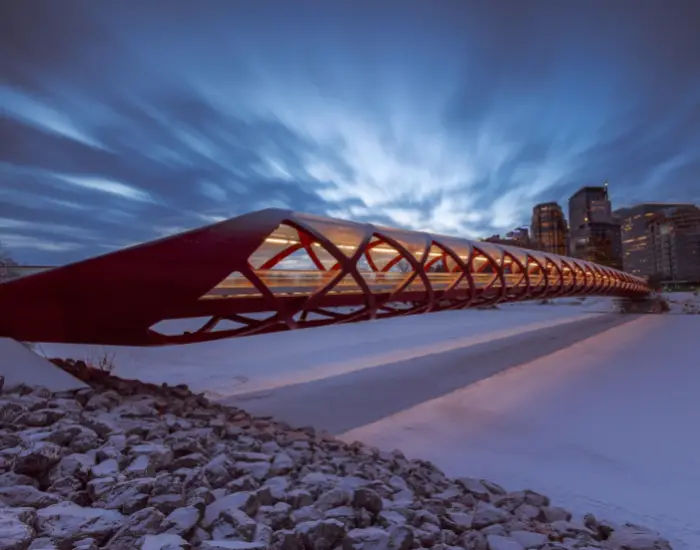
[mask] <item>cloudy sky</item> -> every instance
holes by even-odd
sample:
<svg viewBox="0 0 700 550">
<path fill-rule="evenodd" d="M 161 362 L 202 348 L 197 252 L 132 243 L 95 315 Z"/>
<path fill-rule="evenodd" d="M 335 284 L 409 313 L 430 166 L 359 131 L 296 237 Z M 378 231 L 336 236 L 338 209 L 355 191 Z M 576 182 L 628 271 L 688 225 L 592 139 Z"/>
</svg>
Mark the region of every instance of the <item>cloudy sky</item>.
<svg viewBox="0 0 700 550">
<path fill-rule="evenodd" d="M 0 242 L 19 262 L 61 264 L 264 207 L 286 207 L 308 212 L 464 236 L 487 236 L 528 222 L 534 203 L 551 200 L 564 202 L 579 186 L 609 181 L 614 207 L 645 201 L 700 201 L 700 3 L 694 1 L 478 2 L 100 2 L 27 0 L 0 3 Z"/>
</svg>

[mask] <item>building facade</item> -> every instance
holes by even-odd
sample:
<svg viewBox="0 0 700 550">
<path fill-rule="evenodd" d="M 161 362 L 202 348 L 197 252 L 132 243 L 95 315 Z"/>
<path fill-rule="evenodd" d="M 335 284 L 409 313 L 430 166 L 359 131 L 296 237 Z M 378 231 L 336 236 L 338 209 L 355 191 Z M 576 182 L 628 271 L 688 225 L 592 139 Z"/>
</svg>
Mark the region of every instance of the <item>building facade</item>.
<svg viewBox="0 0 700 550">
<path fill-rule="evenodd" d="M 533 209 L 531 227 L 532 239 L 534 247 L 543 251 L 563 255 L 567 255 L 568 228 L 561 207 L 555 202 L 549 202 L 536 205 Z"/>
<path fill-rule="evenodd" d="M 663 280 L 676 282 L 691 283 L 700 283 L 700 209 L 692 204 L 675 208 L 668 212 L 655 213 L 648 223 L 648 232 L 654 260 L 654 275 Z"/>
<path fill-rule="evenodd" d="M 643 203 L 631 207 L 618 209 L 613 212 L 613 216 L 620 224 L 621 230 L 622 257 L 624 270 L 635 275 L 648 277 L 656 274 L 657 268 L 655 253 L 655 248 L 652 243 L 649 228 L 649 222 L 658 214 L 668 214 L 678 207 L 693 206 L 686 204 Z"/>
<path fill-rule="evenodd" d="M 569 198 L 570 235 L 569 240 L 569 254 L 575 257 L 607 265 L 618 269 L 622 269 L 622 250 L 620 224 L 613 218 L 611 204 L 608 195 L 607 183 L 603 186 L 587 186 L 582 188 Z"/>
</svg>

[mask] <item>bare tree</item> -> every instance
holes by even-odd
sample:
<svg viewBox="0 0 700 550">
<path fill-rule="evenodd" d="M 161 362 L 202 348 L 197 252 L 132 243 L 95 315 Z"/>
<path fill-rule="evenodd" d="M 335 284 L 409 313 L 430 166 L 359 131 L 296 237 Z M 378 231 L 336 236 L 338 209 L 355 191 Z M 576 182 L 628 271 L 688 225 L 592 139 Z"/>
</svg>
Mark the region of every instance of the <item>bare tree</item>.
<svg viewBox="0 0 700 550">
<path fill-rule="evenodd" d="M 5 249 L 0 241 L 0 282 L 10 277 L 9 268 L 18 265 L 9 255 Z"/>
</svg>

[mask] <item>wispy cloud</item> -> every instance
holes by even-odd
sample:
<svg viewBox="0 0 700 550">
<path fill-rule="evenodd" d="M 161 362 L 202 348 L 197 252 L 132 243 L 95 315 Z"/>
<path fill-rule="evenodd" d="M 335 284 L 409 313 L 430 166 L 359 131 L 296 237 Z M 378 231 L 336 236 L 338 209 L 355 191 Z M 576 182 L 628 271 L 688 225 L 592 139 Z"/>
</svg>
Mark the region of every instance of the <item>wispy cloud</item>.
<svg viewBox="0 0 700 550">
<path fill-rule="evenodd" d="M 104 148 L 104 146 L 77 126 L 75 122 L 65 113 L 56 110 L 39 99 L 19 91 L 9 86 L 0 86 L 0 114 L 26 121 L 32 124 L 93 147 Z"/>
<path fill-rule="evenodd" d="M 30 249 L 45 252 L 66 252 L 75 251 L 81 249 L 84 245 L 80 243 L 57 240 L 53 238 L 43 238 L 15 233 L 0 233 L 0 243 L 9 250 L 18 249 Z"/>
<path fill-rule="evenodd" d="M 87 189 L 101 192 L 113 195 L 130 200 L 145 202 L 153 202 L 153 199 L 148 192 L 126 184 L 94 176 L 57 175 L 60 179 L 74 185 Z"/>
</svg>

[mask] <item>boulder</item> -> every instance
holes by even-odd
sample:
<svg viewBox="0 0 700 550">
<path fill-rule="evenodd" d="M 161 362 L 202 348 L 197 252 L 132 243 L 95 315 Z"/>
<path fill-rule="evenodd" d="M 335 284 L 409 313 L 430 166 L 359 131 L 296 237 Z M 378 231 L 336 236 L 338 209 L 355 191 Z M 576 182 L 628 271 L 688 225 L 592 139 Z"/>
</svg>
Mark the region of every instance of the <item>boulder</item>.
<svg viewBox="0 0 700 550">
<path fill-rule="evenodd" d="M 480 501 L 475 508 L 473 515 L 473 526 L 478 529 L 480 529 L 493 524 L 505 522 L 510 518 L 510 514 L 506 511 L 500 508 L 498 508 L 484 501 Z"/>
<path fill-rule="evenodd" d="M 389 534 L 383 529 L 376 527 L 370 527 L 362 529 L 353 529 L 348 532 L 343 540 L 343 550 L 388 550 Z"/>
<path fill-rule="evenodd" d="M 182 550 L 190 547 L 188 542 L 178 535 L 167 533 L 160 533 L 162 534 L 150 535 L 144 535 L 140 550 Z"/>
<path fill-rule="evenodd" d="M 354 491 L 352 501 L 352 505 L 356 508 L 363 508 L 375 515 L 379 513 L 382 509 L 382 499 L 376 491 L 368 488 L 359 488 Z"/>
<path fill-rule="evenodd" d="M 30 485 L 18 485 L 13 487 L 0 487 L 0 501 L 4 506 L 15 507 L 24 507 L 41 508 L 55 504 L 61 500 L 59 497 L 53 494 L 41 491 Z"/>
<path fill-rule="evenodd" d="M 336 547 L 344 538 L 346 531 L 344 526 L 340 521 L 333 519 L 325 519 L 323 520 L 309 521 L 298 524 L 295 528 L 295 532 L 300 536 L 306 546 L 315 550 L 330 550 Z"/>
<path fill-rule="evenodd" d="M 259 506 L 259 502 L 253 493 L 244 491 L 223 496 L 217 499 L 206 507 L 202 523 L 204 527 L 211 525 L 214 520 L 218 518 L 221 512 L 238 509 L 243 511 L 250 516 L 254 516 Z"/>
<path fill-rule="evenodd" d="M 0 510 L 0 550 L 25 550 L 35 535 L 34 529 L 17 518 L 10 515 L 4 515 Z"/>
<path fill-rule="evenodd" d="M 38 510 L 36 514 L 36 522 L 37 532 L 41 535 L 50 537 L 55 540 L 60 542 L 64 541 L 68 542 L 84 537 L 94 537 L 100 541 L 115 532 L 124 522 L 126 518 L 118 511 L 91 507 L 82 507 L 71 502 L 62 502 Z"/>
<path fill-rule="evenodd" d="M 524 550 L 524 546 L 522 545 L 516 540 L 510 537 L 497 535 L 488 535 L 487 538 L 488 550 Z"/>
<path fill-rule="evenodd" d="M 36 477 L 45 473 L 61 459 L 63 452 L 61 447 L 53 443 L 43 441 L 39 441 L 32 444 L 30 447 L 23 450 L 17 455 L 14 466 L 14 471 L 20 474 L 24 474 Z"/>
</svg>

